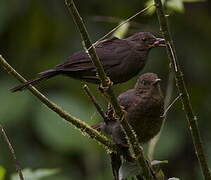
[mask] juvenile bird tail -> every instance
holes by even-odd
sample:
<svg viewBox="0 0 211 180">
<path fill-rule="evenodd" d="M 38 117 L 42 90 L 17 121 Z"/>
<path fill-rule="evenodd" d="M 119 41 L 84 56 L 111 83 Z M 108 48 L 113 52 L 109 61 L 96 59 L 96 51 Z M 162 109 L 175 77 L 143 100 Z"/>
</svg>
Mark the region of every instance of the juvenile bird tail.
<svg viewBox="0 0 211 180">
<path fill-rule="evenodd" d="M 11 89 L 10 90 L 11 92 L 15 92 L 24 90 L 26 88 L 30 85 L 36 84 L 37 83 L 45 79 L 51 78 L 52 77 L 58 74 L 59 74 L 58 71 L 51 69 L 53 70 L 49 70 L 39 73 L 41 75 L 37 77 L 26 82 Z"/>
</svg>

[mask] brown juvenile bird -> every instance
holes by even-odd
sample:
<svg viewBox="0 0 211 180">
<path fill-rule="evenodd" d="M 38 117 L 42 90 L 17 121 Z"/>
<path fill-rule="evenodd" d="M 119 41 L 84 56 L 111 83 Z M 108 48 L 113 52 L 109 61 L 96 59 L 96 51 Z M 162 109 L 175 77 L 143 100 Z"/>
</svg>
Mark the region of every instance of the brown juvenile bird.
<svg viewBox="0 0 211 180">
<path fill-rule="evenodd" d="M 138 74 L 139 71 L 143 69 L 143 68 L 146 63 L 148 54 L 150 49 L 160 46 L 164 46 L 165 42 L 164 39 L 156 38 L 152 33 L 148 32 L 139 32 L 127 38 L 123 39 L 113 38 L 104 40 L 97 44 L 95 48 L 98 55 L 107 74 L 111 80 L 115 84 L 124 82 L 130 79 L 134 76 Z M 95 67 L 90 59 L 88 55 L 85 51 L 80 51 L 75 53 L 71 56 L 63 63 L 56 66 L 55 68 L 39 73 L 39 76 L 31 80 L 12 89 L 13 92 L 21 90 L 25 88 L 30 84 L 34 84 L 42 80 L 50 78 L 60 74 L 69 76 L 73 78 L 82 80 L 93 83 L 99 83 L 100 81 L 96 75 L 96 71 Z"/>
<path fill-rule="evenodd" d="M 159 82 L 161 81 L 156 74 L 152 73 L 147 73 L 140 76 L 134 88 L 127 91 L 123 93 L 118 96 L 118 102 L 123 108 L 126 112 L 126 117 L 125 117 L 134 130 L 140 143 L 146 143 L 157 134 L 160 130 L 163 120 L 162 116 L 164 112 L 164 101 Z M 118 144 L 127 147 L 127 142 L 124 134 L 121 128 L 119 123 L 111 118 L 108 122 L 104 122 L 97 125 L 93 127 L 106 133 L 112 136 L 113 140 Z M 109 114 L 112 115 L 112 110 L 110 110 Z"/>
</svg>

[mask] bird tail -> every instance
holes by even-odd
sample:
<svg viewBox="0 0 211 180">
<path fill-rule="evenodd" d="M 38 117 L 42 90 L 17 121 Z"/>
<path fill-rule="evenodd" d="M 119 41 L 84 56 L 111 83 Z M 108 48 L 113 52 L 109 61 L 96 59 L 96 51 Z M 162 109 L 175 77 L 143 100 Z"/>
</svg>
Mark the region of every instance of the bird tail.
<svg viewBox="0 0 211 180">
<path fill-rule="evenodd" d="M 26 88 L 30 85 L 36 84 L 37 83 L 41 81 L 42 80 L 47 79 L 54 76 L 58 74 L 59 72 L 54 69 L 52 69 L 39 73 L 40 76 L 37 77 L 26 82 L 11 89 L 10 90 L 11 92 L 15 92 L 24 90 Z"/>
</svg>

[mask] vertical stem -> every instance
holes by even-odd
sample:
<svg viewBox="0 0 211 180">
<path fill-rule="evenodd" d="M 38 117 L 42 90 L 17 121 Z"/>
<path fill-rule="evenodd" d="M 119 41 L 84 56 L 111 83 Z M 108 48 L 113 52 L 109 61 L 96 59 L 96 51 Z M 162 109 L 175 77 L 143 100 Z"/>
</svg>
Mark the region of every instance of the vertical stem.
<svg viewBox="0 0 211 180">
<path fill-rule="evenodd" d="M 136 158 L 139 166 L 141 166 L 143 170 L 143 173 L 147 180 L 152 180 L 154 179 L 151 172 L 150 167 L 150 166 L 147 161 L 145 157 L 143 149 L 139 145 L 138 141 L 136 140 L 137 138 L 135 133 L 134 132 L 134 131 L 130 125 L 127 121 L 126 119 L 125 119 L 121 121 L 121 124 L 124 129 L 125 132 L 128 138 L 130 143 L 131 143 L 133 152 L 134 152 Z"/>
<path fill-rule="evenodd" d="M 16 169 L 16 171 L 19 176 L 20 180 L 24 180 L 24 178 L 20 165 L 18 161 L 13 147 L 4 129 L 2 125 L 0 123 L 0 130 L 6 143 L 8 146 L 8 148 L 12 156 Z"/>
<path fill-rule="evenodd" d="M 102 108 L 97 101 L 95 97 L 91 92 L 88 86 L 85 84 L 83 87 L 83 88 L 87 95 L 95 106 L 95 107 L 104 120 L 104 122 L 108 122 L 108 118 L 104 112 Z"/>
<path fill-rule="evenodd" d="M 88 54 L 91 58 L 92 61 L 96 68 L 98 76 L 101 81 L 103 87 L 107 87 L 108 85 L 108 79 L 101 63 L 100 62 L 99 58 L 96 53 L 96 51 L 91 41 L 87 30 L 84 24 L 83 20 L 78 11 L 75 5 L 73 0 L 65 0 L 65 2 L 67 6 L 70 11 L 70 12 L 73 17 L 74 21 L 78 28 L 80 32 L 82 38 L 84 42 L 84 44 L 88 52 Z"/>
<path fill-rule="evenodd" d="M 94 47 L 91 42 L 89 35 L 82 18 L 79 13 L 75 5 L 73 0 L 65 0 L 65 2 L 79 30 L 87 51 L 92 61 L 96 68 L 96 70 L 101 82 L 101 87 L 106 96 L 110 102 L 116 114 L 119 118 L 120 120 L 124 118 L 124 114 L 121 109 L 120 105 L 119 105 L 115 96 L 112 89 L 112 83 L 106 75 L 106 74 L 100 61 L 96 53 L 96 51 Z M 136 157 L 140 157 L 138 159 L 138 164 L 142 167 L 144 176 L 149 180 L 153 179 L 149 166 L 144 156 L 139 156 L 143 154 L 143 150 L 139 148 L 138 141 L 134 131 L 132 129 L 126 120 L 121 120 L 121 124 L 131 144 Z"/>
<path fill-rule="evenodd" d="M 168 25 L 167 19 L 165 15 L 161 0 L 154 0 L 156 7 L 157 14 L 159 21 L 161 30 L 166 41 L 167 49 L 167 53 L 170 61 L 174 70 L 176 83 L 177 87 L 178 90 L 181 95 L 181 99 L 182 101 L 183 107 L 189 126 L 189 128 L 194 146 L 199 163 L 202 170 L 203 175 L 205 180 L 211 180 L 211 175 L 208 166 L 202 143 L 201 137 L 198 126 L 197 118 L 194 113 L 192 107 L 187 89 L 186 90 L 186 85 L 184 80 L 183 73 L 180 68 L 177 58 L 176 50 L 174 45 L 172 39 Z"/>
</svg>

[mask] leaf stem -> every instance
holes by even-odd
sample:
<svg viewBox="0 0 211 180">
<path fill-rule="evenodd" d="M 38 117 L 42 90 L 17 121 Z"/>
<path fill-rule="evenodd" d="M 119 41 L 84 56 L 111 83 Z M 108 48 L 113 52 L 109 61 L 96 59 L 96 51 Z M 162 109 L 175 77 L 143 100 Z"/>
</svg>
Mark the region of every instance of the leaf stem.
<svg viewBox="0 0 211 180">
<path fill-rule="evenodd" d="M 190 97 L 186 87 L 182 70 L 180 68 L 177 57 L 176 51 L 170 32 L 167 19 L 164 10 L 161 0 L 154 0 L 156 7 L 157 15 L 159 20 L 160 26 L 161 31 L 166 41 L 167 49 L 167 53 L 175 74 L 176 85 L 179 92 L 180 95 L 181 93 L 181 98 L 183 106 L 184 111 L 189 125 L 189 128 L 194 146 L 199 163 L 202 170 L 203 175 L 205 180 L 211 180 L 211 174 L 209 170 L 207 160 L 204 151 L 203 147 L 200 133 L 198 125 L 197 118 L 194 113 L 192 107 L 192 105 L 190 101 Z"/>
<path fill-rule="evenodd" d="M 24 180 L 24 178 L 20 165 L 18 161 L 13 147 L 4 129 L 2 125 L 0 123 L 0 130 L 5 141 L 12 156 L 16 169 L 16 171 L 20 179 L 20 180 Z"/>
</svg>

